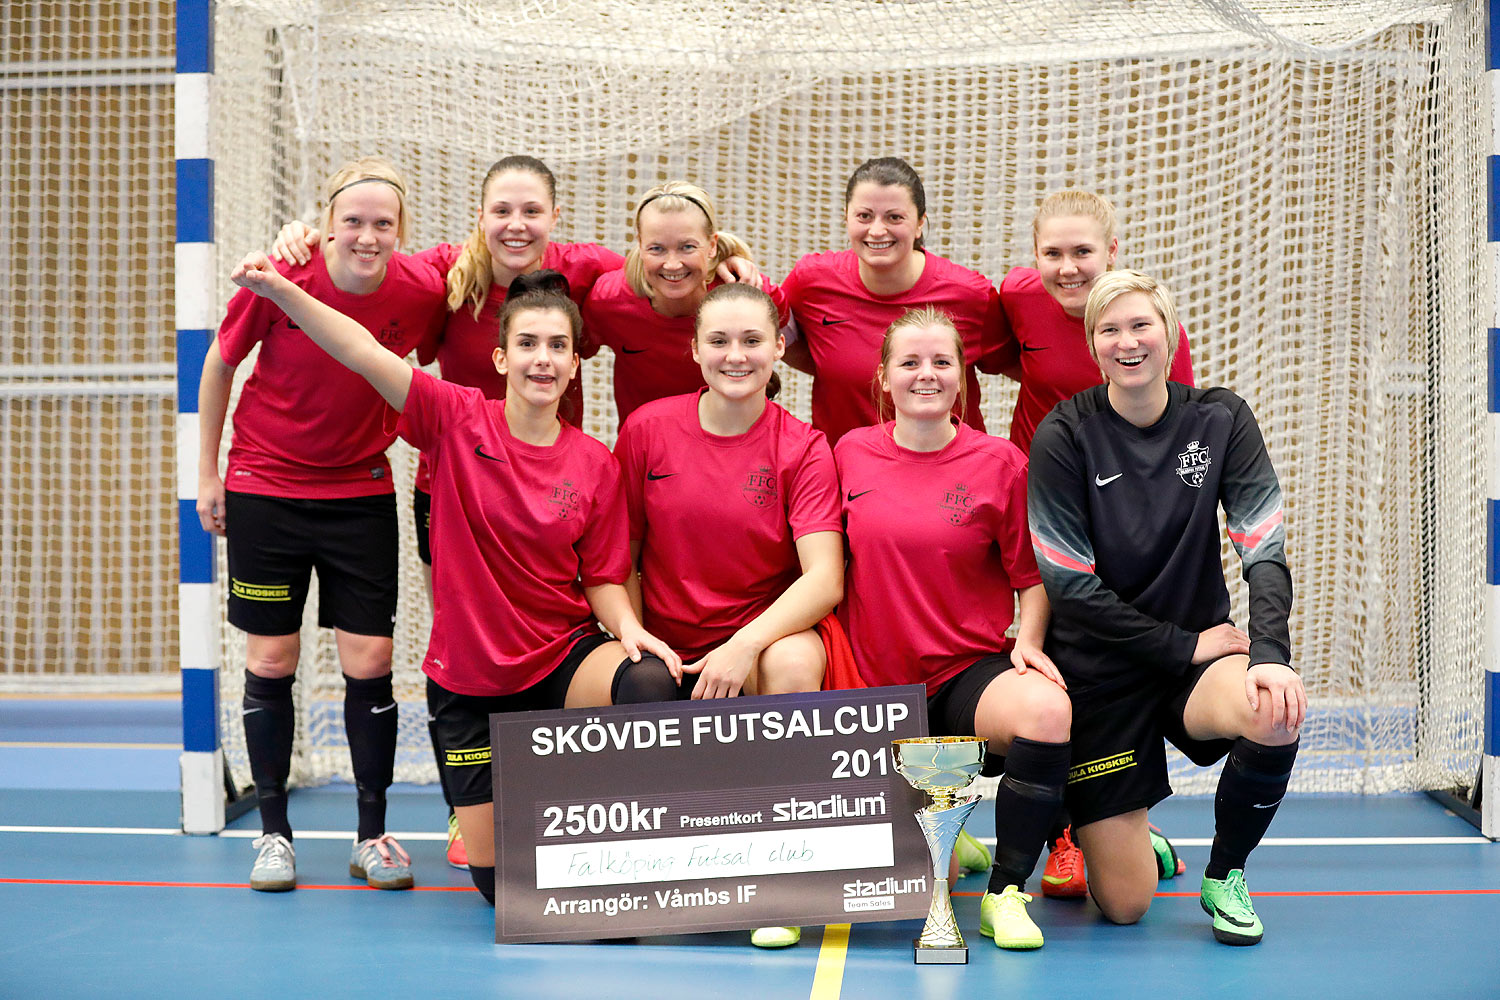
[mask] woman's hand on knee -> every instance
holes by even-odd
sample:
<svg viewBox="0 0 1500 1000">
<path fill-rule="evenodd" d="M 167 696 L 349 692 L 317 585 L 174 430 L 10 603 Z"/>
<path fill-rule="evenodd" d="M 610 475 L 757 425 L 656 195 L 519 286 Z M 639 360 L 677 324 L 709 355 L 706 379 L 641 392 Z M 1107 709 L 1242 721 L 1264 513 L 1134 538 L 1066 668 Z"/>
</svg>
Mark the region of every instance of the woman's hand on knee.
<svg viewBox="0 0 1500 1000">
<path fill-rule="evenodd" d="M 1010 659 L 1013 667 L 1018 675 L 1024 675 L 1030 669 L 1035 669 L 1064 690 L 1068 689 L 1066 683 L 1054 662 L 1042 650 L 1040 646 L 1022 641 L 1018 641 L 1010 653 Z"/>
<path fill-rule="evenodd" d="M 1229 623 L 1223 623 L 1199 633 L 1196 647 L 1191 661 L 1195 666 L 1211 662 L 1226 656 L 1236 654 L 1248 654 L 1250 646 L 1248 636 L 1244 631 Z"/>
<path fill-rule="evenodd" d="M 688 672 L 697 672 L 699 676 L 691 695 L 692 699 L 697 700 L 739 696 L 746 680 L 758 661 L 759 652 L 749 647 L 739 645 L 732 639 L 713 649 L 695 664 L 688 667 Z"/>
<path fill-rule="evenodd" d="M 1296 734 L 1306 717 L 1307 699 L 1304 685 L 1299 675 L 1285 664 L 1267 662 L 1251 665 L 1245 674 L 1245 691 L 1252 711 L 1259 713 L 1263 699 L 1269 702 L 1272 728 Z"/>
<path fill-rule="evenodd" d="M 639 626 L 628 626 L 622 628 L 618 638 L 627 656 L 634 662 L 639 662 L 644 653 L 654 654 L 664 661 L 674 680 L 680 681 L 682 677 L 682 662 L 680 656 L 667 644 Z"/>
</svg>

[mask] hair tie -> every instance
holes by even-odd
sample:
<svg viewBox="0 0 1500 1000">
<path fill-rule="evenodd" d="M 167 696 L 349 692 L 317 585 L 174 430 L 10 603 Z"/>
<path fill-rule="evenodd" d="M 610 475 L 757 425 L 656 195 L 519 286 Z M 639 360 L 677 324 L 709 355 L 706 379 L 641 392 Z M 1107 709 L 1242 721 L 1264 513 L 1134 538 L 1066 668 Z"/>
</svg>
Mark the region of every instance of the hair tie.
<svg viewBox="0 0 1500 1000">
<path fill-rule="evenodd" d="M 328 198 L 328 204 L 331 206 L 337 195 L 354 186 L 367 183 L 383 183 L 390 186 L 404 199 L 405 191 L 400 185 L 389 179 L 377 177 L 364 177 L 349 182 L 336 189 Z"/>
<path fill-rule="evenodd" d="M 678 192 L 668 192 L 664 191 L 649 196 L 637 206 L 636 218 L 638 222 L 642 210 L 654 201 L 664 197 L 677 197 L 689 202 L 701 210 L 712 226 L 713 217 L 706 205 L 698 199 L 690 195 Z"/>
</svg>

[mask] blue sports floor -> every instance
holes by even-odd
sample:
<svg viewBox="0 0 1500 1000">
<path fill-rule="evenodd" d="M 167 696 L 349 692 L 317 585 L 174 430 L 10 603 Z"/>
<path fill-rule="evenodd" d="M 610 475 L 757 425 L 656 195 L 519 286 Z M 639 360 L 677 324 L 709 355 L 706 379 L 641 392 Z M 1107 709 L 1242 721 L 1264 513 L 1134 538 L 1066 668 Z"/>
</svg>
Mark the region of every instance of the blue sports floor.
<svg viewBox="0 0 1500 1000">
<path fill-rule="evenodd" d="M 1479 998 L 1500 996 L 1500 849 L 1425 796 L 1289 797 L 1247 873 L 1267 935 L 1258 948 L 1230 948 L 1214 942 L 1195 892 L 1213 826 L 1209 799 L 1171 799 L 1152 813 L 1188 862 L 1188 874 L 1161 885 L 1158 899 L 1139 926 L 1106 926 L 1089 903 L 1040 899 L 1030 908 L 1048 939 L 1039 953 L 1003 953 L 977 934 L 979 876 L 958 885 L 955 906 L 972 955 L 969 966 L 916 968 L 910 956 L 916 921 L 808 929 L 800 946 L 780 952 L 758 952 L 738 933 L 579 945 L 495 946 L 492 911 L 443 860 L 445 811 L 434 788 L 398 787 L 390 798 L 389 825 L 413 856 L 418 889 L 381 893 L 348 879 L 346 867 L 354 816 L 352 789 L 337 786 L 293 793 L 300 889 L 288 894 L 254 894 L 246 885 L 259 820 L 252 812 L 219 838 L 177 834 L 177 704 L 170 700 L 57 701 L 0 697 L 0 997 L 579 997 L 701 1000 L 710 997 L 1069 997 Z M 969 826 L 983 840 L 993 829 L 983 804 Z"/>
</svg>

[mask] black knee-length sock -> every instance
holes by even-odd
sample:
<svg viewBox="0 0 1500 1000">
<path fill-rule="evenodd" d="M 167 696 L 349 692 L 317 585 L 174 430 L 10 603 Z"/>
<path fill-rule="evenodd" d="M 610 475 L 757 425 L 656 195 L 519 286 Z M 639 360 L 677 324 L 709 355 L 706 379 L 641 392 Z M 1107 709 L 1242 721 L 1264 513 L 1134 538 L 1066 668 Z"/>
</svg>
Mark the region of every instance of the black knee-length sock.
<svg viewBox="0 0 1500 1000">
<path fill-rule="evenodd" d="M 294 725 L 293 686 L 296 677 L 262 678 L 246 669 L 242 705 L 242 717 L 252 778 L 256 790 L 263 832 L 280 834 L 291 841 L 292 835 L 287 813 L 287 785 L 290 769 Z"/>
<path fill-rule="evenodd" d="M 995 807 L 997 843 L 989 883 L 989 891 L 999 893 L 1008 885 L 1024 886 L 1039 858 L 1047 832 L 1059 808 L 1070 761 L 1070 742 L 1046 743 L 1019 737 L 1013 740 L 1006 761 L 1006 769 L 997 789 Z"/>
<path fill-rule="evenodd" d="M 640 661 L 623 660 L 618 667 L 612 683 L 611 702 L 616 705 L 667 702 L 676 700 L 679 696 L 679 684 L 673 679 L 665 662 L 653 654 L 643 654 Z"/>
<path fill-rule="evenodd" d="M 346 731 L 358 796 L 358 841 L 381 836 L 385 831 L 386 793 L 393 779 L 394 761 L 398 735 L 398 709 L 394 698 L 391 674 L 381 677 L 360 680 L 345 675 L 346 691 L 344 705 Z"/>
<path fill-rule="evenodd" d="M 1216 833 L 1205 875 L 1210 878 L 1224 879 L 1232 869 L 1244 869 L 1249 854 L 1264 836 L 1287 789 L 1299 742 L 1281 746 L 1266 746 L 1242 737 L 1234 742 L 1223 769 L 1215 798 Z"/>
</svg>

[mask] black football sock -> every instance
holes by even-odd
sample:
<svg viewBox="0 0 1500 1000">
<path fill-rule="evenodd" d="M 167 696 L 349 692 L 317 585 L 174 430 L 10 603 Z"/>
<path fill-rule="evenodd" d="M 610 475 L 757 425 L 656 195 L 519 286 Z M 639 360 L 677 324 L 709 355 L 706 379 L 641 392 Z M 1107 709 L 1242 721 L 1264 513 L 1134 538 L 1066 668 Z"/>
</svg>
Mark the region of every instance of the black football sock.
<svg viewBox="0 0 1500 1000">
<path fill-rule="evenodd" d="M 470 864 L 469 871 L 473 884 L 480 893 L 491 905 L 495 904 L 495 866 L 483 867 Z"/>
<path fill-rule="evenodd" d="M 386 793 L 392 781 L 398 734 L 398 708 L 394 698 L 391 674 L 362 680 L 344 675 L 346 687 L 344 706 L 345 724 L 358 798 L 358 825 L 357 840 L 361 842 L 382 835 L 385 831 Z"/>
<path fill-rule="evenodd" d="M 621 662 L 614 676 L 611 691 L 611 703 L 615 705 L 665 702 L 676 701 L 679 696 L 679 684 L 673 678 L 664 661 L 652 654 L 643 654 L 639 663 L 626 658 Z"/>
<path fill-rule="evenodd" d="M 294 723 L 293 686 L 296 677 L 262 678 L 246 669 L 242 705 L 242 716 L 252 779 L 256 790 L 263 832 L 280 834 L 291 841 L 292 835 L 287 813 L 287 783 L 290 771 Z"/>
<path fill-rule="evenodd" d="M 1266 746 L 1242 737 L 1234 742 L 1223 769 L 1215 798 L 1216 833 L 1205 873 L 1208 878 L 1223 880 L 1232 869 L 1243 869 L 1250 853 L 1264 836 L 1287 789 L 1299 742 L 1281 746 Z"/>
<path fill-rule="evenodd" d="M 1071 746 L 1069 742 L 1049 743 L 1018 737 L 1012 741 L 1006 760 L 1006 770 L 999 783 L 995 800 L 996 844 L 988 891 L 997 893 L 1012 885 L 1024 887 L 1041 853 L 1045 836 L 1059 808 L 1070 762 Z"/>
</svg>

